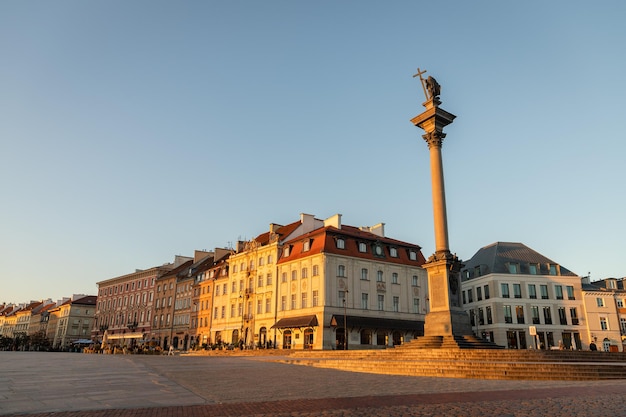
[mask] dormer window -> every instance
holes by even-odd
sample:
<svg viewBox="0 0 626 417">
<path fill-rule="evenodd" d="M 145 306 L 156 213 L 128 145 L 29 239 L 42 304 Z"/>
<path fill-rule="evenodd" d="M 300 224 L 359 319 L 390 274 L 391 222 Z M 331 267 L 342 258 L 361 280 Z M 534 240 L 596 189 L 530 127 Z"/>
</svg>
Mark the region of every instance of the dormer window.
<svg viewBox="0 0 626 417">
<path fill-rule="evenodd" d="M 383 250 L 382 246 L 378 245 L 377 244 L 374 248 L 374 251 L 375 255 L 379 256 L 383 256 Z"/>
<path fill-rule="evenodd" d="M 416 261 L 417 259 L 417 253 L 414 251 L 409 251 L 409 259 L 412 261 Z"/>
<path fill-rule="evenodd" d="M 367 247 L 366 243 L 362 242 L 359 242 L 358 247 L 360 252 L 364 253 L 367 252 Z"/>
<path fill-rule="evenodd" d="M 345 249 L 345 240 L 341 238 L 338 238 L 336 241 L 337 248 L 340 249 Z"/>
<path fill-rule="evenodd" d="M 288 257 L 290 254 L 290 246 L 286 246 L 284 249 L 284 257 Z"/>
<path fill-rule="evenodd" d="M 398 257 L 398 255 L 397 248 L 393 247 L 391 247 L 390 250 L 390 256 L 393 257 Z"/>
<path fill-rule="evenodd" d="M 306 252 L 310 250 L 311 242 L 310 240 L 305 240 L 303 244 L 303 251 Z"/>
</svg>

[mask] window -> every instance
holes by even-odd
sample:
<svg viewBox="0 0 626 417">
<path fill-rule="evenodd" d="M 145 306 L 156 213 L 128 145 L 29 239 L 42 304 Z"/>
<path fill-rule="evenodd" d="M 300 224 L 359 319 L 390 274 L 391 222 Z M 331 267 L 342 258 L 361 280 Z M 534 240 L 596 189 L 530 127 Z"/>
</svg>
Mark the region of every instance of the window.
<svg viewBox="0 0 626 417">
<path fill-rule="evenodd" d="M 338 305 L 343 306 L 347 303 L 346 296 L 346 292 L 341 290 L 339 291 L 338 292 Z"/>
<path fill-rule="evenodd" d="M 390 256 L 393 257 L 398 257 L 398 255 L 397 248 L 393 247 L 391 247 L 390 250 Z"/>
<path fill-rule="evenodd" d="M 490 293 L 488 284 L 483 287 L 484 291 L 484 296 L 485 300 L 486 300 L 490 298 Z"/>
<path fill-rule="evenodd" d="M 223 295 L 226 295 L 227 293 L 227 285 L 225 282 L 223 285 L 223 292 L 222 290 Z"/>
<path fill-rule="evenodd" d="M 505 323 L 512 323 L 512 317 L 511 306 L 509 305 L 505 305 L 503 306 L 504 310 L 504 313 Z"/>
<path fill-rule="evenodd" d="M 544 299 L 548 299 L 548 289 L 547 285 L 540 285 L 541 298 Z"/>
<path fill-rule="evenodd" d="M 567 325 L 566 311 L 564 307 L 559 307 L 558 309 L 559 321 L 561 325 Z"/>
<path fill-rule="evenodd" d="M 624 304 L 622 299 L 617 299 L 616 301 L 618 309 L 619 308 L 623 308 Z"/>
<path fill-rule="evenodd" d="M 563 289 L 561 285 L 555 285 L 555 295 L 557 300 L 563 300 Z"/>
<path fill-rule="evenodd" d="M 306 240 L 303 244 L 303 251 L 306 252 L 310 250 L 310 244 L 311 244 L 310 240 Z"/>
<path fill-rule="evenodd" d="M 312 275 L 314 276 L 318 276 L 319 274 L 319 266 L 317 265 L 313 265 L 312 271 Z"/>
<path fill-rule="evenodd" d="M 393 311 L 395 312 L 399 312 L 399 298 L 398 296 L 394 296 L 393 299 Z"/>
<path fill-rule="evenodd" d="M 479 285 L 479 287 L 476 287 L 476 295 L 477 301 L 481 301 L 482 299 L 482 289 Z"/>
<path fill-rule="evenodd" d="M 291 279 L 292 281 L 297 280 L 297 272 L 298 271 L 294 270 L 292 271 L 291 272 Z"/>
<path fill-rule="evenodd" d="M 608 330 L 608 322 L 606 317 L 600 317 L 600 326 L 602 330 Z"/>
<path fill-rule="evenodd" d="M 394 273 L 396 272 L 392 273 L 392 284 L 396 284 L 400 283 L 398 281 L 398 273 Z"/>
<path fill-rule="evenodd" d="M 412 278 L 412 286 L 417 287 L 418 285 L 418 277 L 417 275 L 413 275 Z"/>
<path fill-rule="evenodd" d="M 263 285 L 263 276 L 261 275 L 259 275 L 258 278 L 257 286 L 260 287 L 264 286 Z"/>
<path fill-rule="evenodd" d="M 215 291 L 215 295 L 218 296 L 220 295 L 220 287 L 218 286 L 216 286 Z"/>
<path fill-rule="evenodd" d="M 558 265 L 550 264 L 549 267 L 549 274 L 552 275 L 558 275 L 557 266 Z"/>
<path fill-rule="evenodd" d="M 379 311 L 383 311 L 384 309 L 384 295 L 379 294 L 377 297 L 378 303 L 378 309 Z"/>
<path fill-rule="evenodd" d="M 416 261 L 417 259 L 417 252 L 413 251 L 409 251 L 409 259 L 412 261 Z"/>
<path fill-rule="evenodd" d="M 365 253 L 367 250 L 367 245 L 365 243 L 361 242 L 359 242 L 358 246 L 359 252 Z"/>
<path fill-rule="evenodd" d="M 282 272 L 281 277 L 281 282 L 285 283 L 286 281 L 287 283 L 287 274 L 286 272 Z"/>
<path fill-rule="evenodd" d="M 284 295 L 282 296 L 281 297 L 281 311 L 285 311 L 287 309 L 286 300 L 286 296 Z"/>
<path fill-rule="evenodd" d="M 344 239 L 338 238 L 336 241 L 336 245 L 338 249 L 345 249 L 345 243 Z"/>
<path fill-rule="evenodd" d="M 506 283 L 502 283 L 501 286 L 502 297 L 505 298 L 509 298 L 509 285 Z"/>
<path fill-rule="evenodd" d="M 514 299 L 515 298 L 522 298 L 521 291 L 521 285 L 519 284 L 513 284 Z"/>
<path fill-rule="evenodd" d="M 484 312 L 483 308 L 479 308 L 478 311 L 478 324 L 480 325 L 484 325 Z"/>
<path fill-rule="evenodd" d="M 529 264 L 529 273 L 533 275 L 537 275 L 538 267 L 537 269 L 537 264 Z"/>
<path fill-rule="evenodd" d="M 529 298 L 532 299 L 536 299 L 537 297 L 536 289 L 536 285 L 534 284 L 528 284 L 528 290 Z"/>
<path fill-rule="evenodd" d="M 301 308 L 306 308 L 308 307 L 307 302 L 308 304 L 308 297 L 307 299 L 308 294 L 306 292 L 302 292 L 304 293 L 301 293 Z"/>
<path fill-rule="evenodd" d="M 577 312 L 576 308 L 570 308 L 570 318 L 573 326 L 574 325 L 578 325 L 579 323 Z"/>
<path fill-rule="evenodd" d="M 235 263 L 235 265 L 233 265 L 233 273 L 237 273 L 238 271 L 238 267 Z"/>
<path fill-rule="evenodd" d="M 599 307 L 603 307 L 605 306 L 604 299 L 599 297 L 597 299 L 596 297 L 597 306 Z"/>
<path fill-rule="evenodd" d="M 493 309 L 489 306 L 486 307 L 486 312 L 487 324 L 493 324 L 492 310 Z"/>
<path fill-rule="evenodd" d="M 544 319 L 544 323 L 547 324 L 552 324 L 552 320 L 551 311 L 550 307 L 543 307 Z"/>
<path fill-rule="evenodd" d="M 418 298 L 413 298 L 413 313 L 419 314 L 420 312 L 420 299 Z"/>
<path fill-rule="evenodd" d="M 231 319 L 233 317 L 235 317 L 235 304 L 231 304 L 230 315 Z"/>
<path fill-rule="evenodd" d="M 466 291 L 462 291 L 462 302 L 463 304 L 467 304 Z"/>
<path fill-rule="evenodd" d="M 337 276 L 340 277 L 346 277 L 345 266 L 343 265 L 338 265 L 337 270 Z"/>
<path fill-rule="evenodd" d="M 509 273 L 514 274 L 519 274 L 519 264 L 517 263 L 509 263 L 508 265 Z"/>
<path fill-rule="evenodd" d="M 525 319 L 524 315 L 523 306 L 519 306 L 519 305 L 515 307 L 516 313 L 517 323 L 519 324 L 523 324 L 525 323 Z"/>
<path fill-rule="evenodd" d="M 361 308 L 364 309 L 368 309 L 368 293 L 362 293 L 361 300 Z"/>
<path fill-rule="evenodd" d="M 225 317 L 225 306 L 222 306 L 221 309 L 221 318 L 224 319 Z"/>
<path fill-rule="evenodd" d="M 304 267 L 306 268 L 302 268 L 301 273 L 301 278 L 308 278 L 308 268 Z"/>
<path fill-rule="evenodd" d="M 267 273 L 266 278 L 266 284 L 267 286 L 272 285 L 272 273 Z"/>
<path fill-rule="evenodd" d="M 263 266 L 265 261 L 266 260 L 262 257 L 259 257 L 258 261 L 258 265 L 261 266 Z"/>
<path fill-rule="evenodd" d="M 296 309 L 296 294 L 292 294 L 291 297 L 291 308 L 292 310 Z"/>
<path fill-rule="evenodd" d="M 368 270 L 366 268 L 362 268 L 361 271 L 361 280 L 368 280 Z"/>
<path fill-rule="evenodd" d="M 468 289 L 467 292 L 468 303 L 472 303 L 473 301 L 473 291 L 472 289 Z"/>
<path fill-rule="evenodd" d="M 620 324 L 621 332 L 625 334 L 626 334 L 626 318 L 620 318 Z"/>
<path fill-rule="evenodd" d="M 272 256 L 271 254 L 267 256 L 267 263 L 270 264 L 273 262 L 273 254 Z"/>
<path fill-rule="evenodd" d="M 313 294 L 312 302 L 313 302 L 312 306 L 315 307 L 317 307 L 319 304 L 319 292 L 318 290 L 314 290 L 312 296 Z"/>
<path fill-rule="evenodd" d="M 379 270 L 377 272 L 377 282 L 382 282 L 384 281 L 383 276 L 383 271 Z"/>
<path fill-rule="evenodd" d="M 263 310 L 262 311 L 263 305 L 263 303 L 261 299 L 258 299 L 257 302 L 257 314 L 261 314 Z"/>
<path fill-rule="evenodd" d="M 236 282 L 237 281 L 233 281 L 232 284 L 231 293 L 235 293 L 237 291 Z"/>
<path fill-rule="evenodd" d="M 290 248 L 291 247 L 288 246 L 284 247 L 284 250 L 283 257 L 288 257 L 290 253 Z"/>
<path fill-rule="evenodd" d="M 535 324 L 540 324 L 539 307 L 537 306 L 531 306 L 532 323 Z"/>
<path fill-rule="evenodd" d="M 575 300 L 574 289 L 574 287 L 572 286 L 568 286 L 566 287 L 567 295 L 569 300 Z"/>
</svg>

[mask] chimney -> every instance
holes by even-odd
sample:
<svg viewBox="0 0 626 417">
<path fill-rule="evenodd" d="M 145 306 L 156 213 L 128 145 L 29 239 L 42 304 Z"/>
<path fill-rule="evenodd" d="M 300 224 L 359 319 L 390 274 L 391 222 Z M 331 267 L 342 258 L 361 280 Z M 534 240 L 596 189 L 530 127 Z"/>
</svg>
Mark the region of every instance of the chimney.
<svg viewBox="0 0 626 417">
<path fill-rule="evenodd" d="M 341 214 L 335 214 L 335 215 L 328 218 L 324 220 L 324 227 L 326 227 L 331 226 L 341 230 Z"/>
<path fill-rule="evenodd" d="M 300 221 L 303 227 L 303 234 L 309 233 L 315 229 L 315 220 L 314 216 L 309 214 L 301 213 L 300 216 Z"/>
</svg>

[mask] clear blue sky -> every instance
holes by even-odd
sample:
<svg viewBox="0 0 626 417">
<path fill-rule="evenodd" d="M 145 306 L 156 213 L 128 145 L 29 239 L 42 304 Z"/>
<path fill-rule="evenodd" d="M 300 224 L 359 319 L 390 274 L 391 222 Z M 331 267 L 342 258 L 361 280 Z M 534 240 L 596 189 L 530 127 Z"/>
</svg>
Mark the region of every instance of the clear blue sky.
<svg viewBox="0 0 626 417">
<path fill-rule="evenodd" d="M 0 14 L 0 303 L 96 293 L 96 282 L 171 261 L 176 254 L 191 255 L 195 249 L 212 249 L 265 232 L 271 222 L 285 224 L 297 220 L 302 212 L 325 218 L 341 212 L 345 224 L 360 226 L 385 222 L 388 236 L 422 245 L 425 257 L 434 251 L 428 151 L 420 130 L 408 121 L 422 111 L 423 91 L 414 74 L 418 66 L 437 78 L 442 87 L 442 107 L 458 117 L 448 128 L 443 150 L 451 250 L 467 260 L 481 247 L 497 241 L 520 241 L 578 274 L 592 273 L 592 279 L 625 276 L 625 172 L 626 2 L 537 1 L 511 2 L 356 1 L 2 1 Z"/>
</svg>

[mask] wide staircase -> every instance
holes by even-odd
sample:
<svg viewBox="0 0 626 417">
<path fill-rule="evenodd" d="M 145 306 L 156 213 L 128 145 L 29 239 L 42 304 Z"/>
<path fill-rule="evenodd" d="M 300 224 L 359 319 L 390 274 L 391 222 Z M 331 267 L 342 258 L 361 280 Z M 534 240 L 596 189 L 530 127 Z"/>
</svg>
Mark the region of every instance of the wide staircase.
<svg viewBox="0 0 626 417">
<path fill-rule="evenodd" d="M 289 356 L 277 359 L 282 362 L 299 365 L 337 369 L 346 371 L 396 375 L 435 377 L 493 379 L 556 380 L 581 380 L 626 379 L 626 353 L 617 353 L 561 350 L 520 350 L 496 348 L 492 346 L 484 348 L 467 348 L 470 342 L 454 340 L 441 340 L 436 347 L 427 347 L 427 342 L 418 340 L 398 347 L 382 350 L 326 351 L 292 351 Z"/>
</svg>

